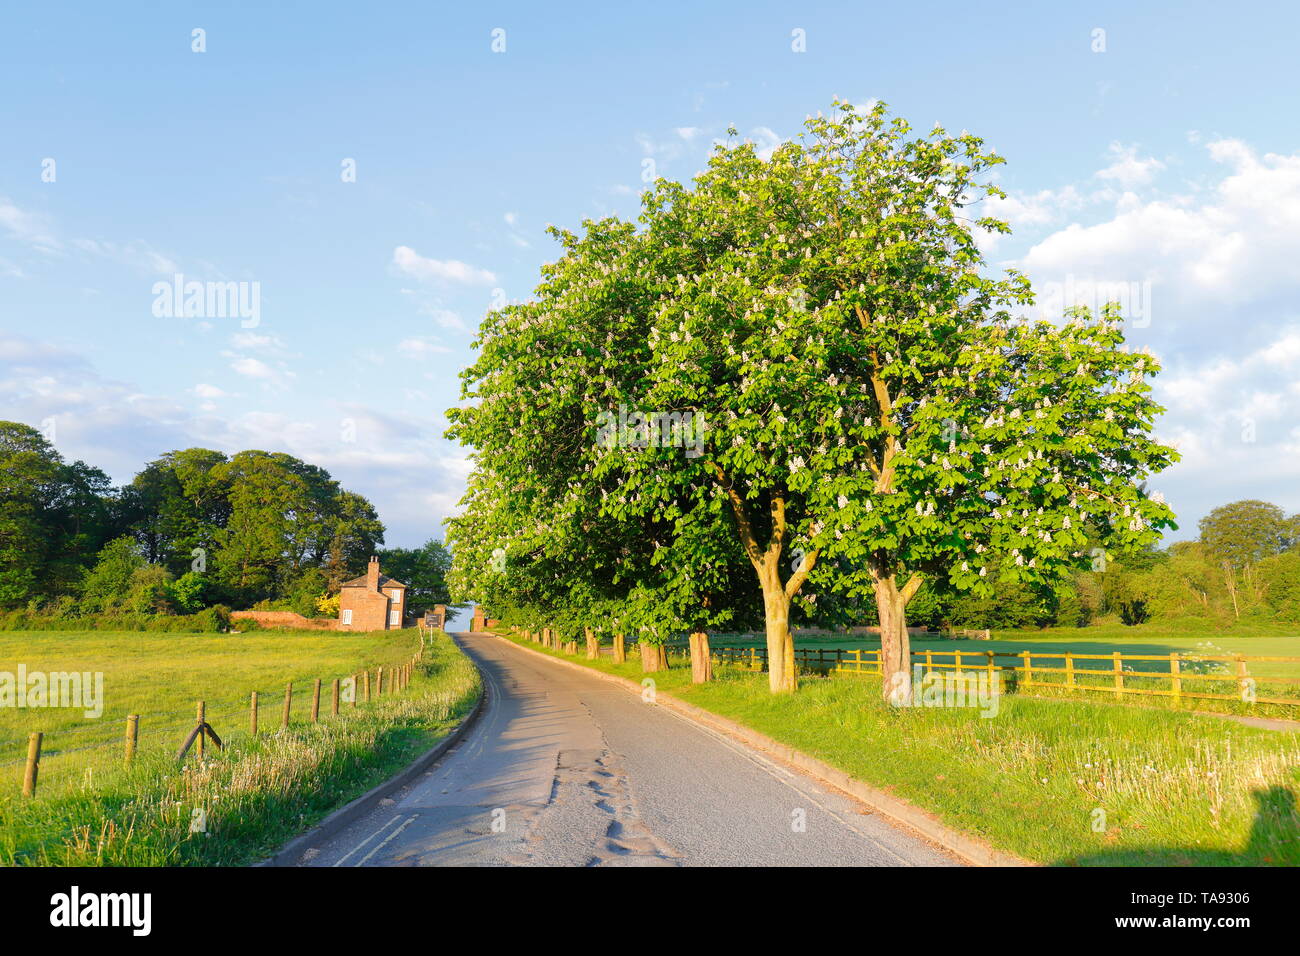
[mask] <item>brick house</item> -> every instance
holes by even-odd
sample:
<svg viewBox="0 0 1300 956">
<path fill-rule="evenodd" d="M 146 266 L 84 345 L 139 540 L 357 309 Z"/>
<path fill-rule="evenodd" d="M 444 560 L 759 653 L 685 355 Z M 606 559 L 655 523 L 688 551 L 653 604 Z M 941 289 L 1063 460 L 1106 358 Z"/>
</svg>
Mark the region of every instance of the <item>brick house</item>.
<svg viewBox="0 0 1300 956">
<path fill-rule="evenodd" d="M 407 585 L 381 574 L 377 557 L 371 556 L 366 575 L 344 582 L 341 588 L 338 629 L 362 631 L 394 629 L 403 627 L 406 610 Z"/>
</svg>

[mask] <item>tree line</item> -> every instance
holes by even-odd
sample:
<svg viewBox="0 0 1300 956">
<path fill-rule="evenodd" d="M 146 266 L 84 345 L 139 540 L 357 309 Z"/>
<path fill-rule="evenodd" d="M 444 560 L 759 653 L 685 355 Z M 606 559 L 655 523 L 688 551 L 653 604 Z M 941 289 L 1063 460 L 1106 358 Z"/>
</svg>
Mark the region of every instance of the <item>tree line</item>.
<svg viewBox="0 0 1300 956">
<path fill-rule="evenodd" d="M 22 423 L 0 421 L 0 608 L 61 617 L 125 614 L 162 615 L 191 614 L 213 606 L 282 608 L 313 616 L 322 614 L 321 603 L 347 579 L 364 573 L 369 555 L 379 553 L 384 572 L 410 585 L 409 606 L 449 602 L 444 580 L 451 558 L 441 541 L 431 540 L 418 549 L 380 549 L 386 531 L 373 505 L 363 496 L 341 487 L 324 469 L 283 453 L 249 450 L 230 455 L 201 447 L 172 451 L 145 465 L 130 483 L 116 488 L 103 471 L 80 461 L 67 462 L 39 431 Z"/>
<path fill-rule="evenodd" d="M 587 220 L 579 232 L 552 228 L 563 255 L 545 268 L 532 298 L 490 312 L 479 330 L 477 362 L 463 373 L 463 406 L 449 411 L 450 431 L 476 453 L 463 514 L 450 523 L 455 586 L 503 615 L 518 613 L 532 624 L 599 621 L 652 642 L 685 632 L 758 624 L 766 632 L 771 690 L 796 689 L 791 621 L 870 609 L 881 629 L 886 695 L 908 696 L 908 617 L 950 589 L 985 599 L 1008 587 L 1041 589 L 1088 565 L 1098 549 L 1108 560 L 1154 547 L 1175 516 L 1146 482 L 1178 457 L 1150 435 L 1160 408 L 1150 397 L 1156 359 L 1126 346 L 1118 308 L 1072 309 L 1057 322 L 1029 321 L 1017 313 L 1033 303 L 1029 282 L 1016 272 L 987 276 L 977 234 L 1010 231 L 978 204 L 1001 194 L 990 172 L 1004 161 L 972 134 L 921 134 L 879 104 L 865 112 L 839 102 L 830 115 L 808 118 L 805 135 L 762 157 L 752 143 L 722 142 L 690 187 L 659 178 L 643 196 L 640 220 Z"/>
</svg>

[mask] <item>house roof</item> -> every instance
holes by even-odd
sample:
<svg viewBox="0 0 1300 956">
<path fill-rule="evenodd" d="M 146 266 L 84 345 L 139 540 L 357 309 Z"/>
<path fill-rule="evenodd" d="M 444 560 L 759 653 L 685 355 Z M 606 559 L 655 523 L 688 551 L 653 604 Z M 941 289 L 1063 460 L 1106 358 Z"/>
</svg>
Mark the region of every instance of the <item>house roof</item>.
<svg viewBox="0 0 1300 956">
<path fill-rule="evenodd" d="M 407 588 L 408 586 L 399 581 L 381 573 L 378 582 L 380 587 L 394 586 L 396 587 Z M 363 575 L 345 582 L 340 587 L 365 587 L 367 584 L 367 575 Z"/>
</svg>

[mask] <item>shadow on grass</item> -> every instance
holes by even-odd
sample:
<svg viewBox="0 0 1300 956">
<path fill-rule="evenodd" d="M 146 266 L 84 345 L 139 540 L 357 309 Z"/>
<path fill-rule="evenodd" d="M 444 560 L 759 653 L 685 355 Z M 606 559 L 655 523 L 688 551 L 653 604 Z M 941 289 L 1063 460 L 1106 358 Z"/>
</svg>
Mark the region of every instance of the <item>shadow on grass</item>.
<svg viewBox="0 0 1300 956">
<path fill-rule="evenodd" d="M 1061 866 L 1140 866 L 1165 867 L 1242 866 L 1300 866 L 1300 818 L 1297 814 L 1295 795 L 1288 786 L 1273 786 L 1252 792 L 1256 807 L 1250 835 L 1244 849 L 1236 853 L 1219 850 L 1205 850 L 1195 846 L 1146 848 L 1139 850 L 1118 849 L 1063 859 L 1054 864 Z"/>
</svg>

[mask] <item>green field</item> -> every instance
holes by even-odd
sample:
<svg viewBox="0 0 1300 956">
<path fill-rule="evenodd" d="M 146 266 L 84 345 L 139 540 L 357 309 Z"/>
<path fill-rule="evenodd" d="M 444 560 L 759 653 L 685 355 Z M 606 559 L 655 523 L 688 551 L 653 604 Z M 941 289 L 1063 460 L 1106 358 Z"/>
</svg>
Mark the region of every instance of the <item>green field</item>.
<svg viewBox="0 0 1300 956">
<path fill-rule="evenodd" d="M 966 708 L 891 708 L 880 700 L 879 678 L 858 675 L 804 676 L 797 694 L 770 695 L 766 675 L 720 664 L 713 683 L 692 686 L 688 667 L 678 666 L 652 676 L 660 689 L 749 726 L 938 815 L 950 825 L 1028 859 L 1052 865 L 1300 865 L 1300 821 L 1294 797 L 1300 782 L 1300 734 L 1262 730 L 1213 717 L 1080 700 L 1056 700 L 1016 695 L 1003 697 L 997 715 L 986 719 Z M 634 652 L 623 666 L 606 657 L 592 663 L 522 642 L 526 647 L 639 681 L 644 678 Z"/>
<path fill-rule="evenodd" d="M 331 682 L 365 669 L 391 668 L 421 653 L 417 633 L 409 631 L 362 633 L 256 631 L 237 635 L 141 633 L 0 632 L 0 671 L 101 671 L 104 675 L 103 715 L 89 720 L 80 710 L 53 708 L 0 708 L 0 862 L 108 865 L 236 864 L 255 860 L 347 800 L 391 775 L 441 738 L 470 707 L 478 692 L 478 673 L 444 634 L 425 646 L 415 675 L 406 691 L 354 705 L 344 700 L 337 718 L 331 716 Z M 205 700 L 207 718 L 227 747 L 220 753 L 210 743 L 202 765 L 193 755 L 179 768 L 174 755 L 195 722 L 195 701 Z M 27 737 L 32 730 L 45 733 L 36 798 L 21 796 Z M 125 715 L 141 714 L 137 759 L 130 770 L 122 768 Z M 280 732 L 285 683 L 294 682 L 290 730 Z M 254 689 L 260 694 L 258 737 L 250 735 L 249 696 Z M 323 682 L 319 724 L 309 723 L 314 679 Z M 205 815 L 204 832 L 195 835 L 188 830 L 197 809 Z"/>
<path fill-rule="evenodd" d="M 1184 675 L 1222 675 L 1223 681 L 1187 681 L 1185 687 L 1209 694 L 1237 695 L 1240 691 L 1233 679 L 1236 663 L 1214 659 L 1226 656 L 1297 658 L 1291 661 L 1249 660 L 1246 673 L 1257 678 L 1279 678 L 1283 680 L 1259 680 L 1256 692 L 1258 697 L 1297 701 L 1293 704 L 1251 703 L 1188 697 L 1176 704 L 1167 697 L 1155 695 L 1127 695 L 1125 703 L 1300 720 L 1300 633 L 1291 625 L 1249 624 L 1227 629 L 1183 622 L 1179 624 L 1148 624 L 1129 627 L 1116 623 L 1086 627 L 994 631 L 990 641 L 919 636 L 911 638 L 912 651 L 920 654 L 929 651 L 934 664 L 952 665 L 954 651 L 961 651 L 967 664 L 988 652 L 1001 655 L 1041 654 L 1048 655 L 1085 655 L 1073 664 L 1079 672 L 1096 671 L 1096 676 L 1082 675 L 1078 683 L 1107 686 L 1113 663 L 1109 660 L 1088 659 L 1086 655 L 1109 656 L 1117 651 L 1124 655 L 1161 656 L 1179 653 Z M 812 650 L 874 651 L 880 647 L 879 638 L 854 635 L 805 635 L 795 636 L 796 647 Z M 1168 691 L 1170 684 L 1165 678 L 1144 678 L 1143 674 L 1168 674 L 1168 661 L 1124 661 L 1127 687 Z M 721 634 L 710 637 L 713 647 L 764 647 L 762 634 Z M 1026 693 L 1041 694 L 1071 693 L 1062 688 L 1026 688 Z M 1039 667 L 1062 667 L 1064 662 L 1058 659 L 1033 659 Z M 1019 666 L 1021 661 L 1007 656 L 995 658 L 998 667 Z M 1036 678 L 1063 683 L 1063 675 L 1039 671 Z M 1098 692 L 1078 691 L 1096 697 Z"/>
</svg>

